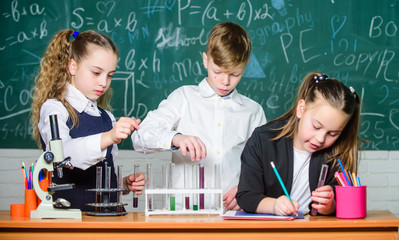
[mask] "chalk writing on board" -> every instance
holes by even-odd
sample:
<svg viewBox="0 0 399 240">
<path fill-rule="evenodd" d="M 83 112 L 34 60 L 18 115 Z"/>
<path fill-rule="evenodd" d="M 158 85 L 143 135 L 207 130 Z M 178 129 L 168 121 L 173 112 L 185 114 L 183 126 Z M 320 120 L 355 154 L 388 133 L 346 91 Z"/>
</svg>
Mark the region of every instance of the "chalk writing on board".
<svg viewBox="0 0 399 240">
<path fill-rule="evenodd" d="M 116 118 L 123 116 L 134 116 L 143 118 L 174 90 L 182 85 L 197 84 L 208 75 L 202 61 L 202 53 L 206 51 L 207 38 L 212 27 L 219 22 L 230 21 L 236 22 L 246 29 L 251 39 L 253 50 L 242 80 L 237 87 L 239 92 L 255 100 L 264 108 L 268 121 L 279 116 L 289 109 L 295 99 L 296 90 L 305 75 L 314 70 L 321 71 L 355 89 L 363 97 L 360 136 L 369 142 L 361 144 L 363 148 L 371 150 L 386 149 L 399 149 L 399 57 L 398 24 L 397 17 L 399 10 L 395 0 L 384 3 L 356 1 L 326 1 L 286 0 L 257 1 L 253 0 L 212 1 L 190 0 L 149 0 L 141 1 L 119 0 L 100 0 L 94 1 L 66 0 L 60 5 L 57 1 L 41 0 L 0 0 L 0 23 L 4 33 L 0 37 L 0 61 L 2 65 L 0 77 L 0 147 L 35 147 L 31 135 L 29 117 L 32 98 L 33 80 L 39 68 L 40 59 L 52 36 L 62 29 L 73 29 L 80 32 L 91 29 L 108 35 L 119 48 L 118 66 L 111 85 L 114 92 L 112 104 Z M 131 145 L 123 145 L 119 147 L 130 149 Z"/>
</svg>

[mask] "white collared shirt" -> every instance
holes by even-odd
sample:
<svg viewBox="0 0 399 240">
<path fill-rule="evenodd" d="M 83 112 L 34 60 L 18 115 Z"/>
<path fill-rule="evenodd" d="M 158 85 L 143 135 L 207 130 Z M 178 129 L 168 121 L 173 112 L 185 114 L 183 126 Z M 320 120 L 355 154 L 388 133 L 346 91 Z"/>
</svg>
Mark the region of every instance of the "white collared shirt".
<svg viewBox="0 0 399 240">
<path fill-rule="evenodd" d="M 69 128 L 66 123 L 69 117 L 67 110 L 61 102 L 55 99 L 48 99 L 42 106 L 40 110 L 40 117 L 38 125 L 40 134 L 48 149 L 48 144 L 51 139 L 51 134 L 49 116 L 56 114 L 57 116 L 60 137 L 62 140 L 64 153 L 64 157 L 71 157 L 71 162 L 73 166 L 84 170 L 100 161 L 104 160 L 106 155 L 106 149 L 102 151 L 101 148 L 101 133 L 79 138 L 72 139 L 69 133 Z M 73 108 L 80 113 L 83 112 L 93 116 L 101 116 L 100 112 L 97 106 L 97 102 L 87 99 L 80 91 L 70 84 L 68 84 L 66 99 Z M 118 150 L 117 145 L 113 144 L 112 153 L 114 159 L 116 158 Z M 110 117 L 113 127 L 116 121 L 114 116 L 110 112 L 106 111 Z"/>
<path fill-rule="evenodd" d="M 171 150 L 172 137 L 178 133 L 199 137 L 205 144 L 207 151 L 207 157 L 203 160 L 205 164 L 205 187 L 213 187 L 214 182 L 213 175 L 213 167 L 215 163 L 221 164 L 221 185 L 224 194 L 238 183 L 241 163 L 240 157 L 245 144 L 255 128 L 266 123 L 264 111 L 258 103 L 240 94 L 235 90 L 226 97 L 217 96 L 204 78 L 199 85 L 182 86 L 171 93 L 168 98 L 160 103 L 158 109 L 149 112 L 146 117 L 140 125 L 140 129 L 132 134 L 132 141 L 135 150 L 139 152 L 145 151 L 148 153 L 160 151 Z M 176 172 L 173 180 L 174 188 L 184 188 L 184 164 L 192 164 L 189 156 L 184 159 L 180 150 L 172 152 L 172 160 L 175 164 Z"/>
</svg>

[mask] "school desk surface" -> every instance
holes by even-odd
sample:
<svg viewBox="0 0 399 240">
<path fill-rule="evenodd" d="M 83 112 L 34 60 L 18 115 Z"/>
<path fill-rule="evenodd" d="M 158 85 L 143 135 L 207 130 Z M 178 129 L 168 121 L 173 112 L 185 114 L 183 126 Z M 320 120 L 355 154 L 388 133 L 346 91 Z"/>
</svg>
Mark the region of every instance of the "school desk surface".
<svg viewBox="0 0 399 240">
<path fill-rule="evenodd" d="M 368 211 L 366 219 L 338 219 L 334 217 L 320 216 L 306 216 L 305 219 L 285 221 L 239 220 L 224 220 L 219 216 L 214 215 L 208 216 L 146 216 L 142 213 L 129 213 L 125 216 L 113 217 L 96 217 L 83 215 L 82 220 L 66 219 L 32 219 L 21 217 L 10 217 L 10 211 L 0 211 L 0 239 L 58 239 L 83 239 L 87 240 L 92 239 L 166 239 L 170 240 L 181 239 L 199 239 L 203 240 L 216 239 L 266 239 L 285 239 L 289 238 L 298 239 L 363 239 L 398 239 L 399 218 L 388 211 Z"/>
</svg>

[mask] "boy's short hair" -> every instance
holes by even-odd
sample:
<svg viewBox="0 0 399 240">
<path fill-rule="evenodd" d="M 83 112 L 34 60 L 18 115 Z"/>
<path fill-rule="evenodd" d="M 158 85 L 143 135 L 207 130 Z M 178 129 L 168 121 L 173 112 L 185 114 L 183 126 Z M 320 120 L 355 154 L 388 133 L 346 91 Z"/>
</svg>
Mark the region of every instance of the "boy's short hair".
<svg viewBox="0 0 399 240">
<path fill-rule="evenodd" d="M 230 22 L 223 22 L 225 23 L 220 23 L 214 26 L 212 30 L 208 39 L 207 50 L 207 54 L 211 56 L 215 64 L 222 68 L 229 69 L 234 67 L 242 63 L 246 63 L 248 61 L 251 51 L 251 42 L 248 35 L 244 29 L 240 25 Z"/>
</svg>

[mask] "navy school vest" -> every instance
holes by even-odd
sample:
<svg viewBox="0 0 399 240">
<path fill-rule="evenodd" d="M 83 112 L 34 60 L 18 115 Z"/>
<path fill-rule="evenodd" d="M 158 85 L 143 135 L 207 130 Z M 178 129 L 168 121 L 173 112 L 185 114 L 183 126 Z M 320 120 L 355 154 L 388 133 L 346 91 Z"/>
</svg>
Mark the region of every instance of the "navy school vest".
<svg viewBox="0 0 399 240">
<path fill-rule="evenodd" d="M 99 166 L 103 167 L 102 188 L 105 186 L 105 176 L 104 161 L 107 161 L 107 165 L 111 167 L 111 188 L 117 188 L 117 179 L 113 159 L 111 152 L 113 147 L 112 145 L 107 148 L 106 159 L 84 170 L 77 168 L 71 169 L 63 168 L 63 177 L 59 179 L 55 169 L 53 176 L 53 182 L 59 184 L 64 184 L 75 183 L 75 189 L 58 191 L 53 194 L 53 199 L 62 198 L 68 200 L 71 204 L 70 208 L 77 208 L 83 211 L 90 211 L 95 212 L 95 207 L 87 206 L 86 203 L 95 203 L 96 198 L 95 196 L 95 192 L 91 191 L 86 191 L 86 189 L 92 189 L 96 188 L 96 167 Z M 79 122 L 77 126 L 70 130 L 70 136 L 73 138 L 83 137 L 109 131 L 112 127 L 112 122 L 108 114 L 103 109 L 99 108 L 101 115 L 100 117 L 92 116 L 84 112 L 78 113 Z M 117 200 L 116 194 L 114 191 L 110 196 L 110 202 L 116 202 Z M 71 118 L 67 120 L 67 125 L 70 129 L 72 125 Z"/>
</svg>

